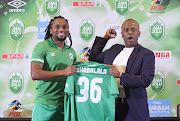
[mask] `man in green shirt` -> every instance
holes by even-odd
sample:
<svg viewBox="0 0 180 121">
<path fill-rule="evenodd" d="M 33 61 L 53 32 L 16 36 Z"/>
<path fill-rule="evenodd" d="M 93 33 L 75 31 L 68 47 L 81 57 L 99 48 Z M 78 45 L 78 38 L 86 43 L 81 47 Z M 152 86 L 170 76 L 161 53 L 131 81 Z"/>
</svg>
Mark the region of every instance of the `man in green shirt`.
<svg viewBox="0 0 180 121">
<path fill-rule="evenodd" d="M 64 111 L 63 107 L 64 97 L 64 89 L 65 85 L 66 77 L 74 74 L 76 69 L 76 68 L 72 63 L 76 61 L 76 54 L 73 48 L 71 48 L 72 43 L 71 38 L 69 31 L 69 27 L 68 22 L 64 17 L 58 16 L 51 20 L 46 30 L 46 34 L 45 39 L 44 41 L 38 43 L 35 47 L 32 54 L 31 69 L 31 75 L 33 80 L 37 80 L 36 93 L 32 116 L 32 121 L 63 121 L 64 119 L 64 114 L 63 116 Z M 69 37 L 70 42 L 71 40 L 71 45 L 69 46 L 65 44 L 66 37 Z"/>
</svg>

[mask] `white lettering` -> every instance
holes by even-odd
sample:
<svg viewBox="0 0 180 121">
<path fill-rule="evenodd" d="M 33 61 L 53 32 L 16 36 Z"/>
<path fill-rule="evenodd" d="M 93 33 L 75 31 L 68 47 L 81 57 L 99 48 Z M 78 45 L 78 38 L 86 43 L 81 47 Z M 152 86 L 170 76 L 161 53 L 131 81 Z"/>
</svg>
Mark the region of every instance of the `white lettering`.
<svg viewBox="0 0 180 121">
<path fill-rule="evenodd" d="M 79 68 L 76 68 L 76 72 L 83 73 L 92 73 L 103 74 L 107 74 L 107 69 L 98 68 L 94 68 L 84 67 L 85 68 L 81 67 L 77 67 Z"/>
<path fill-rule="evenodd" d="M 25 12 L 25 9 L 9 9 L 9 12 Z"/>
</svg>

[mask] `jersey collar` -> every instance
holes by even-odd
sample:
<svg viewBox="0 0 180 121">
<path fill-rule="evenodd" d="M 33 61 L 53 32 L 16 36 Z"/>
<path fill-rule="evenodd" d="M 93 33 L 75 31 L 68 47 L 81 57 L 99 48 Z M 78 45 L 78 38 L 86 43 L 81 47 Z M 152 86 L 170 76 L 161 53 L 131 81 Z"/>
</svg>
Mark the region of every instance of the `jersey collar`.
<svg viewBox="0 0 180 121">
<path fill-rule="evenodd" d="M 47 39 L 50 46 L 55 48 L 59 48 L 54 42 L 51 37 L 48 39 Z M 70 47 L 65 44 L 64 48 L 62 49 L 66 49 Z"/>
</svg>

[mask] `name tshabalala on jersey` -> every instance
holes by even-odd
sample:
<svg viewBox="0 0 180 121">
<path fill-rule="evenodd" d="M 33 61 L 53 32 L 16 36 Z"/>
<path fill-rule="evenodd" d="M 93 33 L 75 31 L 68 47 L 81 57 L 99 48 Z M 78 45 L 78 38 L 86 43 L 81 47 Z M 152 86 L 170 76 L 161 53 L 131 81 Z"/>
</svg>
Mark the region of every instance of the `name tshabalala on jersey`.
<svg viewBox="0 0 180 121">
<path fill-rule="evenodd" d="M 98 68 L 88 67 L 77 67 L 76 70 L 77 73 L 89 73 L 102 74 L 107 74 L 107 69 Z"/>
</svg>

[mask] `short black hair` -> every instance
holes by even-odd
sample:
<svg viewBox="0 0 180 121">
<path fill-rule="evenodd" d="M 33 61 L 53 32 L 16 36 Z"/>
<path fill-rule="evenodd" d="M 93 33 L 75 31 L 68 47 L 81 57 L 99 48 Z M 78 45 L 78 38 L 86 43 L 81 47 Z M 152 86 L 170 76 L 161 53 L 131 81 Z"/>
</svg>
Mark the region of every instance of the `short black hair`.
<svg viewBox="0 0 180 121">
<path fill-rule="evenodd" d="M 140 29 L 139 24 L 136 20 L 132 19 L 128 19 L 124 21 L 121 27 L 121 30 L 125 22 L 131 20 L 137 23 L 138 27 L 138 29 Z"/>
</svg>

